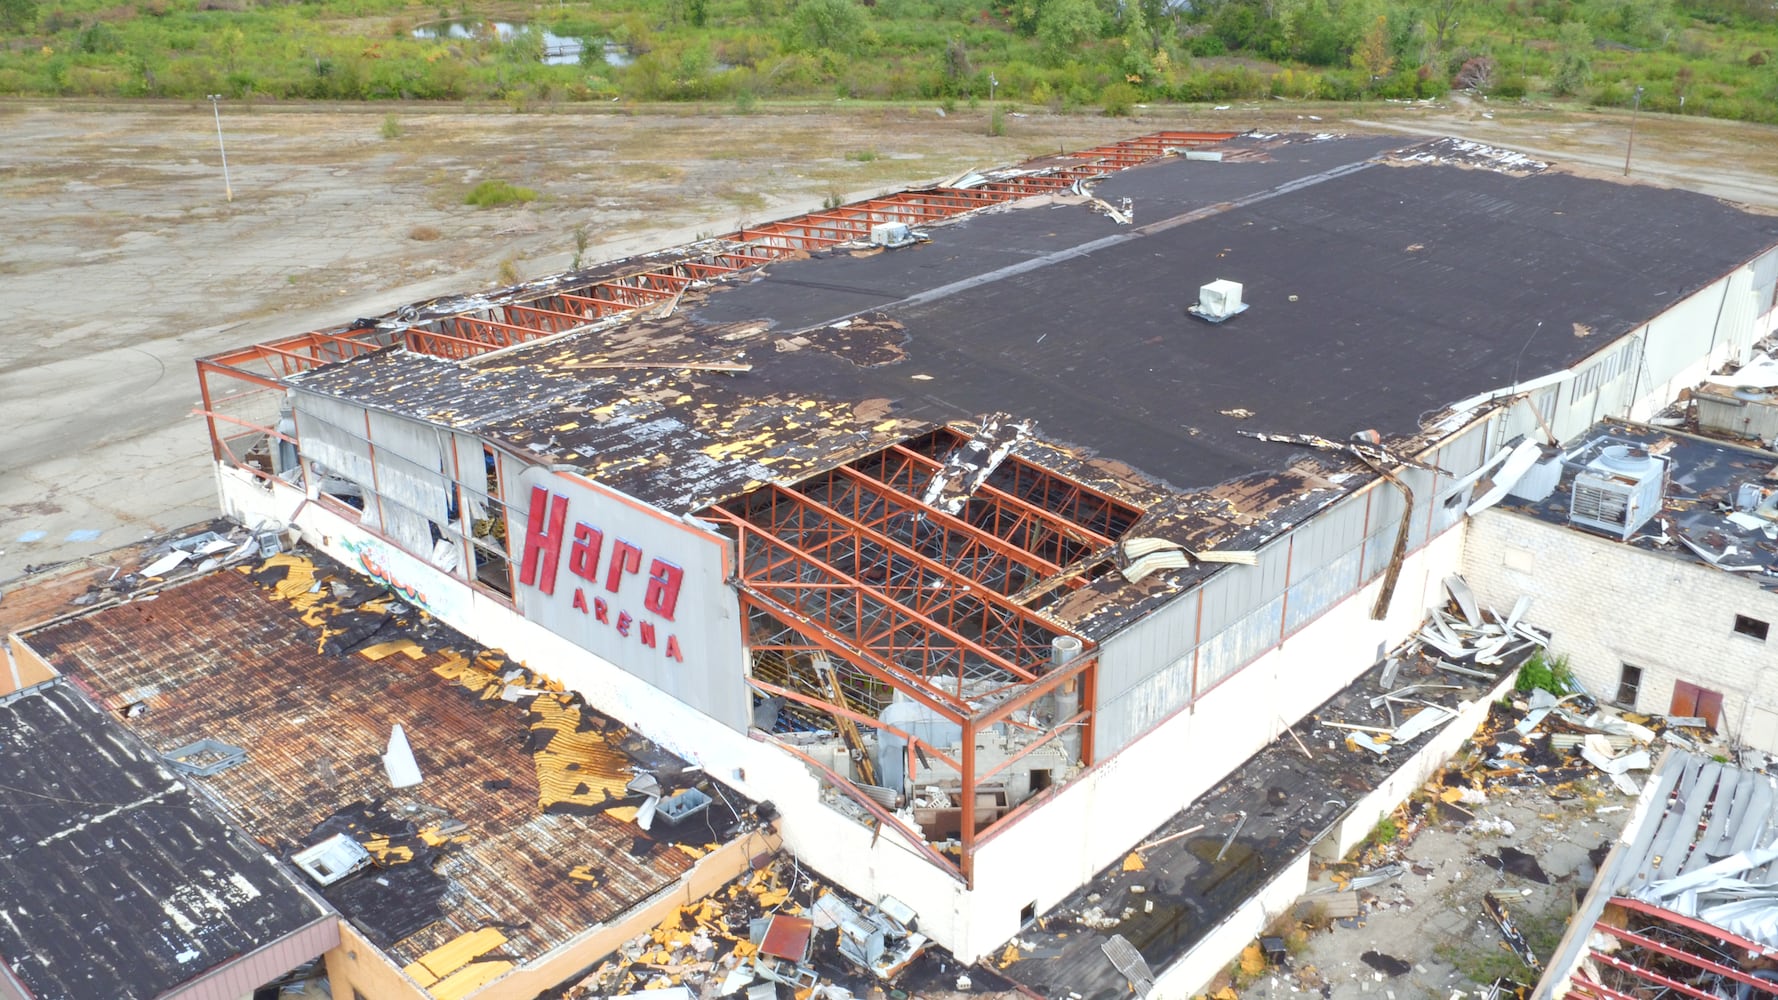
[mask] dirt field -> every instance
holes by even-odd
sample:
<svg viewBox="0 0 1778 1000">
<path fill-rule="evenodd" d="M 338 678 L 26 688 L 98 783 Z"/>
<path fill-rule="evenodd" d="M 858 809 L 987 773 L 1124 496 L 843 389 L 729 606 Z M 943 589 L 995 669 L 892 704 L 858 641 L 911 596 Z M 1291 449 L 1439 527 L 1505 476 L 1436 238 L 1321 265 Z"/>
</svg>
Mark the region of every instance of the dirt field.
<svg viewBox="0 0 1778 1000">
<path fill-rule="evenodd" d="M 594 261 L 817 207 L 829 196 L 863 196 L 942 178 L 960 170 L 1172 127 L 1335 129 L 1461 135 L 1618 173 L 1628 119 L 1524 108 L 1495 111 L 1461 99 L 1433 105 L 1313 106 L 1268 102 L 1220 110 L 1174 109 L 1130 120 L 1033 114 L 1009 119 L 1006 137 L 988 138 L 986 109 L 939 116 L 933 108 L 800 107 L 750 114 L 587 108 L 519 115 L 499 110 L 223 106 L 234 200 L 225 201 L 211 110 L 201 105 L 0 103 L 0 233 L 0 308 L 13 318 L 0 333 L 0 588 L 31 568 L 78 559 L 212 514 L 215 502 L 191 359 L 229 347 L 330 325 L 430 296 L 494 285 L 505 261 L 526 277 L 567 267 L 577 225 L 589 227 Z M 1644 114 L 1638 122 L 1635 175 L 1778 208 L 1778 130 Z M 479 210 L 462 205 L 463 193 L 484 178 L 533 187 L 541 197 L 525 207 Z M 401 134 L 383 137 L 391 111 Z"/>
</svg>

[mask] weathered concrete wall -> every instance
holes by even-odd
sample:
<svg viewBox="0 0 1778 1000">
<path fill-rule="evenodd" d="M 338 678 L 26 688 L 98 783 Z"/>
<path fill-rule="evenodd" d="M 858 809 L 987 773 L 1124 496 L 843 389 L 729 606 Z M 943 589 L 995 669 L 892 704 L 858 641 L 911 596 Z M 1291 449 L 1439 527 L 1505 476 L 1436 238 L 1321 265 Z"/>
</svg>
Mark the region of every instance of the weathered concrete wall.
<svg viewBox="0 0 1778 1000">
<path fill-rule="evenodd" d="M 1534 598 L 1525 620 L 1552 635 L 1551 652 L 1566 656 L 1576 676 L 1595 697 L 1615 702 L 1626 663 L 1643 669 L 1635 710 L 1667 713 L 1676 681 L 1686 681 L 1723 694 L 1722 731 L 1764 751 L 1778 753 L 1778 636 L 1767 642 L 1734 632 L 1736 614 L 1778 624 L 1778 596 L 1744 577 L 1696 563 L 1634 548 L 1604 537 L 1509 511 L 1487 510 L 1472 520 L 1463 567 L 1466 578 L 1482 602 L 1504 610 L 1523 594 Z"/>
</svg>

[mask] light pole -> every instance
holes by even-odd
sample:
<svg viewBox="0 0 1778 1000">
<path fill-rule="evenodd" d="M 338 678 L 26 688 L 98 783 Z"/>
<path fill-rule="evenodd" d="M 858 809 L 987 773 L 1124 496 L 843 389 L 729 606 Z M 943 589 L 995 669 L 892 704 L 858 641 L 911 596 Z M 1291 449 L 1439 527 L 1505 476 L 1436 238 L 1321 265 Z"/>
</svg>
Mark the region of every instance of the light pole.
<svg viewBox="0 0 1778 1000">
<path fill-rule="evenodd" d="M 232 185 L 230 181 L 225 148 L 223 142 L 223 135 L 220 124 L 219 103 L 222 95 L 211 93 L 208 97 L 212 104 L 216 127 L 219 148 L 225 180 L 225 195 L 227 201 L 232 202 Z"/>
<path fill-rule="evenodd" d="M 994 136 L 994 131 L 995 121 L 994 117 L 995 105 L 995 91 L 997 87 L 997 77 L 991 70 L 990 77 L 990 119 L 989 134 Z"/>
<path fill-rule="evenodd" d="M 1643 86 L 1638 85 L 1633 96 L 1633 110 L 1626 150 L 1626 156 L 1624 170 L 1624 176 L 1629 177 L 1631 157 L 1633 149 L 1635 124 L 1640 105 L 1640 101 L 1644 91 Z"/>
</svg>

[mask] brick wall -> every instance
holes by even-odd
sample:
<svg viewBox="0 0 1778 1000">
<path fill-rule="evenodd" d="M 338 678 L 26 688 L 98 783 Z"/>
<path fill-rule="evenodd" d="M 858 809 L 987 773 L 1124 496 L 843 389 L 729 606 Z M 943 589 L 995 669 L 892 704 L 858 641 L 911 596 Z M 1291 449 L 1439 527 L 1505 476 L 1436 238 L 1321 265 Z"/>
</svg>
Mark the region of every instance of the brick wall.
<svg viewBox="0 0 1778 1000">
<path fill-rule="evenodd" d="M 1778 597 L 1747 578 L 1698 563 L 1634 548 L 1607 538 L 1496 508 L 1471 519 L 1463 560 L 1464 574 L 1479 600 L 1505 614 L 1521 594 L 1534 598 L 1525 620 L 1552 635 L 1552 651 L 1567 656 L 1578 679 L 1600 700 L 1615 702 L 1626 663 L 1643 669 L 1635 710 L 1652 713 L 1667 713 L 1676 681 L 1689 682 L 1724 695 L 1719 730 L 1771 754 L 1778 750 L 1778 626 L 1766 642 L 1735 632 L 1737 614 L 1778 625 Z"/>
</svg>

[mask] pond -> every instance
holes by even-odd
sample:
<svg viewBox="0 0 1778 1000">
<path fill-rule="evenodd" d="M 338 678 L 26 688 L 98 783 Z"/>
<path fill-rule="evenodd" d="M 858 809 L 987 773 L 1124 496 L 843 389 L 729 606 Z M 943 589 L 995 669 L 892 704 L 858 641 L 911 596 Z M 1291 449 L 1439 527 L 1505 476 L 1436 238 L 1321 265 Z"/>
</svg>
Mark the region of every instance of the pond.
<svg viewBox="0 0 1778 1000">
<path fill-rule="evenodd" d="M 497 38 L 501 40 L 509 40 L 529 26 L 521 22 L 478 19 L 439 20 L 416 28 L 411 32 L 415 38 L 440 40 Z M 543 45 L 542 62 L 551 65 L 575 65 L 581 62 L 583 39 L 555 34 L 546 29 L 538 29 Z M 614 42 L 606 41 L 603 45 L 603 59 L 611 66 L 627 66 L 632 60 L 628 53 Z"/>
</svg>

